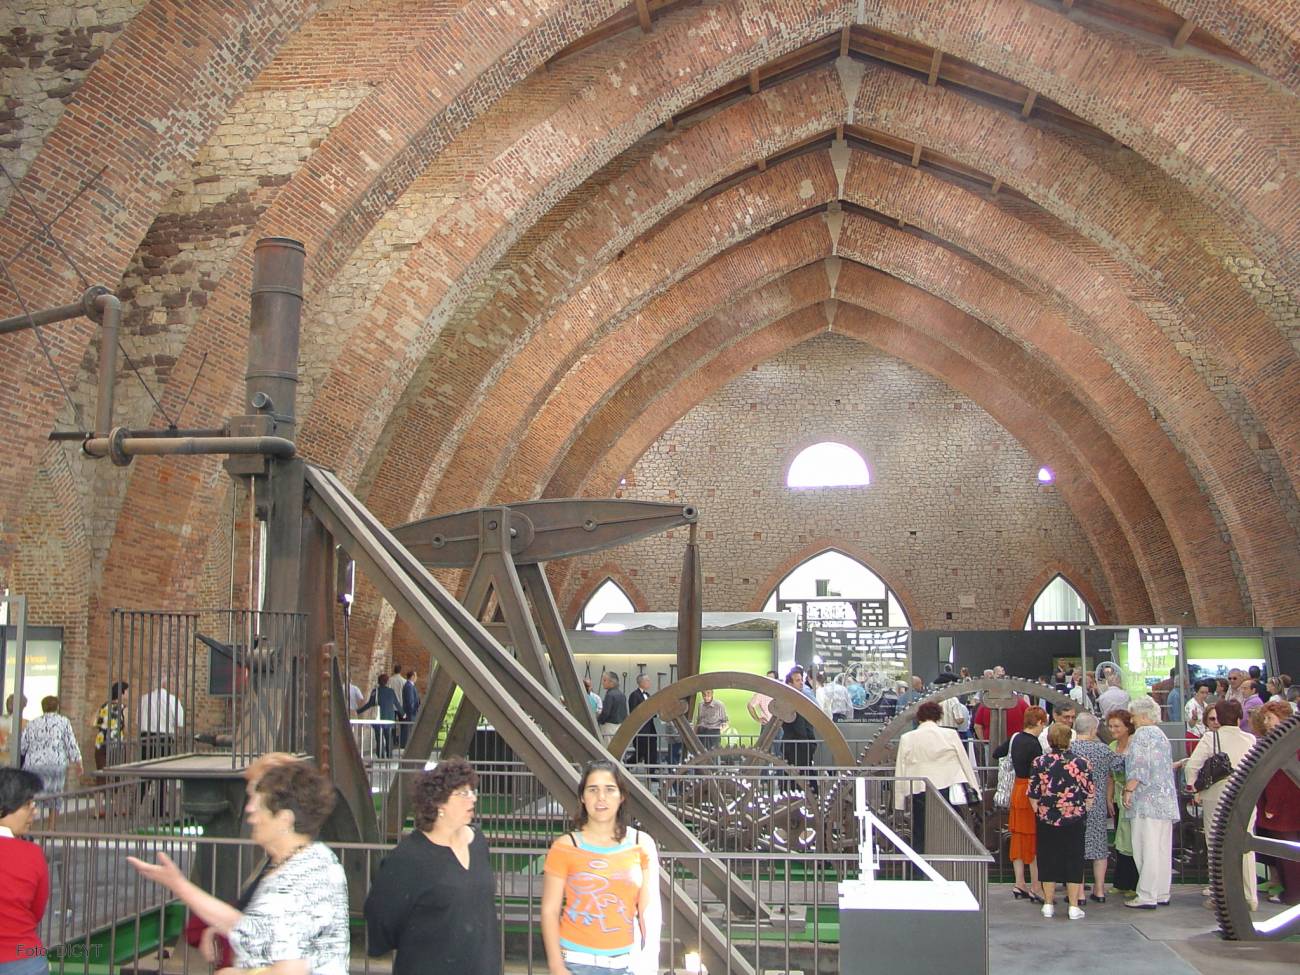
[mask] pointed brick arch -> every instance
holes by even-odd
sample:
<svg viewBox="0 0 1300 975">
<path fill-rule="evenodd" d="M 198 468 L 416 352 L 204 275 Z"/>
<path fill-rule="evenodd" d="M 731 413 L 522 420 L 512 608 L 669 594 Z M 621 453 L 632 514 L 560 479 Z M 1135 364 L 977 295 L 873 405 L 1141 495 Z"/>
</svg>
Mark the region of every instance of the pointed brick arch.
<svg viewBox="0 0 1300 975">
<path fill-rule="evenodd" d="M 562 615 L 572 628 L 577 629 L 582 612 L 597 590 L 607 581 L 613 581 L 631 602 L 636 612 L 646 612 L 650 610 L 650 605 L 627 568 L 617 561 L 607 560 L 594 569 L 583 570 L 583 575 L 567 602 L 565 610 Z"/>
<path fill-rule="evenodd" d="M 610 333 L 600 342 L 604 351 L 591 353 L 583 359 L 582 370 L 586 375 L 575 376 L 569 385 L 586 404 L 598 403 L 601 388 L 596 387 L 596 376 L 605 386 L 609 384 L 613 362 L 619 362 L 624 370 L 634 369 L 636 358 L 623 356 L 631 348 L 650 348 L 659 340 L 651 339 L 643 343 L 637 338 L 629 339 L 620 331 Z M 1140 533 L 1130 532 L 1130 537 L 1140 544 L 1151 544 L 1154 538 L 1167 548 L 1154 550 L 1147 561 L 1148 572 L 1154 575 L 1164 573 L 1164 581 L 1153 586 L 1154 591 L 1162 593 L 1176 593 L 1181 589 L 1184 594 L 1181 598 L 1175 596 L 1167 605 L 1178 616 L 1188 608 L 1186 585 L 1178 558 L 1168 546 L 1168 536 L 1158 516 L 1153 511 L 1132 521 L 1146 525 Z M 1226 581 L 1216 586 L 1221 598 L 1213 612 L 1225 612 L 1230 619 L 1234 611 L 1239 613 L 1240 602 L 1235 590 L 1235 583 L 1225 551 L 1221 551 L 1221 556 L 1214 564 L 1216 569 L 1208 574 L 1212 577 L 1221 574 Z M 585 473 L 580 460 L 576 463 L 570 463 L 567 471 L 557 473 L 544 490 L 549 496 L 562 496 L 574 493 L 577 479 Z M 715 288 L 711 288 L 698 297 L 692 292 L 679 296 L 676 290 L 667 293 L 659 300 L 664 307 L 676 309 L 689 308 L 699 298 L 703 299 L 701 307 L 706 308 L 717 302 L 719 297 Z M 558 423 L 550 420 L 534 424 L 552 443 L 563 436 Z M 594 414 L 588 413 L 585 423 L 599 435 L 602 431 L 618 429 L 616 425 L 606 420 L 594 420 Z M 649 327 L 658 328 L 666 321 L 662 316 L 649 315 L 641 319 L 634 319 L 624 323 L 624 327 L 640 327 L 637 321 L 644 321 Z M 726 276 L 732 293 L 745 291 L 750 285 L 740 283 L 745 279 L 736 277 L 736 270 L 729 270 Z M 530 491 L 539 489 L 540 485 L 532 486 L 525 482 L 511 484 L 507 493 L 525 497 Z M 581 414 L 585 408 L 568 407 L 566 412 L 553 414 L 563 417 L 565 424 L 572 424 L 574 416 Z M 1142 421 L 1144 410 L 1119 411 L 1129 424 Z M 538 447 L 526 439 L 521 446 L 520 458 L 530 456 Z M 846 228 L 851 228 L 864 220 L 849 214 L 841 221 Z M 1114 410 L 1126 394 L 1118 390 L 1107 405 Z M 1007 298 L 1007 307 L 1016 307 L 1025 302 L 1025 297 L 1018 294 L 1015 299 Z M 902 247 L 914 243 L 915 239 L 903 234 L 898 234 Z M 1181 502 L 1198 496 L 1194 490 L 1181 496 L 1174 496 Z M 1104 479 L 1098 477 L 1098 484 L 1106 491 L 1112 490 L 1113 486 Z M 1075 422 L 1093 422 L 1085 410 Z M 942 262 L 951 262 L 955 259 L 949 252 L 943 252 Z M 1096 383 L 1098 373 L 1094 370 L 1088 381 Z M 1049 378 L 1044 384 L 1045 389 L 1055 385 Z M 800 224 L 792 224 L 780 232 L 792 230 Z M 1208 514 L 1202 513 L 1201 520 L 1210 523 Z M 840 233 L 841 241 L 849 234 L 847 229 Z M 1166 486 L 1157 478 L 1154 482 L 1159 488 Z M 1201 571 L 1201 563 L 1191 563 L 1196 567 L 1193 571 Z M 620 393 L 615 393 L 610 402 L 620 399 Z M 1171 530 L 1182 527 L 1175 521 L 1171 526 Z M 560 384 L 555 388 L 561 391 L 566 388 L 566 384 Z M 606 355 L 610 356 L 610 364 L 604 364 Z M 673 368 L 670 362 L 666 368 L 670 374 Z M 1158 443 L 1164 438 L 1157 430 Z M 560 460 L 557 453 L 554 464 Z M 1132 394 L 1128 391 L 1127 395 L 1131 400 Z M 1130 469 L 1127 476 L 1133 477 Z M 1196 515 L 1188 513 L 1194 520 Z M 747 261 L 744 267 L 751 267 Z M 1149 499 L 1143 503 L 1150 505 Z"/>
<path fill-rule="evenodd" d="M 1012 626 L 1017 629 L 1023 629 L 1033 605 L 1053 579 L 1060 575 L 1084 599 L 1099 625 L 1108 625 L 1116 621 L 1107 612 L 1107 608 L 1085 575 L 1072 566 L 1059 561 L 1053 561 L 1045 566 L 1034 578 L 1012 612 Z M 1157 620 L 1158 623 L 1175 623 L 1180 621 L 1168 620 Z"/>
<path fill-rule="evenodd" d="M 752 612 L 762 611 L 778 584 L 800 566 L 825 552 L 835 552 L 859 563 L 880 578 L 894 595 L 908 617 L 910 629 L 925 629 L 925 621 L 915 598 L 905 589 L 898 587 L 890 576 L 902 575 L 898 572 L 882 572 L 873 561 L 869 554 L 860 547 L 840 538 L 821 537 L 805 545 L 795 552 L 788 554 L 778 566 L 769 572 L 747 607 Z"/>
<path fill-rule="evenodd" d="M 702 367 L 682 374 L 669 392 L 632 418 L 623 433 L 583 481 L 582 494 L 604 495 L 662 433 L 694 405 L 744 371 L 825 330 L 819 323 L 793 314 L 738 341 Z M 868 342 L 940 379 L 974 400 L 1038 456 L 1051 458 L 1062 471 L 1075 471 L 1075 463 L 1055 438 L 1044 437 L 1040 417 L 998 378 L 979 366 L 897 323 L 866 313 L 851 315 L 841 305 L 833 330 Z M 1112 512 L 1087 478 L 1071 473 L 1059 476 L 1057 485 L 1091 544 L 1119 606 L 1129 618 L 1153 618 L 1147 590 L 1128 543 Z"/>
</svg>

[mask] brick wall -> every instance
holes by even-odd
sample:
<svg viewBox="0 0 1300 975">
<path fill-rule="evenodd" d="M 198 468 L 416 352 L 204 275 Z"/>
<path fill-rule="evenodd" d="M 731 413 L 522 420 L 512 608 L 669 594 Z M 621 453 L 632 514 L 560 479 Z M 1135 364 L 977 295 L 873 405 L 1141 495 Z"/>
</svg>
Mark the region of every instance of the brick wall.
<svg viewBox="0 0 1300 975">
<path fill-rule="evenodd" d="M 1102 598 L 1101 616 L 1110 616 L 1111 594 L 1084 533 L 1054 487 L 1036 483 L 1037 461 L 984 411 L 940 381 L 853 340 L 830 334 L 816 337 L 739 376 L 686 415 L 653 444 L 628 475 L 623 497 L 696 503 L 701 509 L 699 533 L 706 611 L 759 609 L 774 582 L 815 550 L 833 544 L 868 563 L 898 591 L 923 625 L 997 629 L 1024 623 L 1013 616 L 1045 566 L 1063 567 Z M 558 600 L 570 623 L 581 602 L 608 574 L 606 563 L 616 564 L 635 584 L 650 610 L 676 610 L 684 531 L 638 541 L 617 550 L 574 559 Z M 873 478 L 870 487 L 792 491 L 784 486 L 786 468 L 800 449 L 825 438 L 849 443 L 864 454 Z M 973 597 L 973 610 L 959 605 Z"/>
</svg>

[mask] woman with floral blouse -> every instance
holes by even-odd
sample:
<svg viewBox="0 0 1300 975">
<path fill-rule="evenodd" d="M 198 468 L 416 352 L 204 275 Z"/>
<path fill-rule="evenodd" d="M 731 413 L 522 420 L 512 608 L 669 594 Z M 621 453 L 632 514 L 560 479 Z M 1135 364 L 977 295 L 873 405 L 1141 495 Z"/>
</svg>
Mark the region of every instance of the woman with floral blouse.
<svg viewBox="0 0 1300 975">
<path fill-rule="evenodd" d="M 1088 762 L 1070 752 L 1071 728 L 1054 723 L 1048 730 L 1049 751 L 1033 761 L 1028 788 L 1028 798 L 1037 820 L 1037 854 L 1040 878 L 1044 894 L 1043 916 L 1050 919 L 1054 914 L 1054 893 L 1057 882 L 1065 883 L 1069 918 L 1076 921 L 1086 916 L 1081 906 L 1084 871 L 1084 848 L 1087 814 L 1095 799 L 1095 788 Z"/>
</svg>

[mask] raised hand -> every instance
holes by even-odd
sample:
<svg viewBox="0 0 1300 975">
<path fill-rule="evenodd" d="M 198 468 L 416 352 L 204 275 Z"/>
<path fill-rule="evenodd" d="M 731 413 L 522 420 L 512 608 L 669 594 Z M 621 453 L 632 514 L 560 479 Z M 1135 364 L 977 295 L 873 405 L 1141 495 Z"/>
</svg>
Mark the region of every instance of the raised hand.
<svg viewBox="0 0 1300 975">
<path fill-rule="evenodd" d="M 178 885 L 185 880 L 184 876 L 177 865 L 164 853 L 159 852 L 156 865 L 137 858 L 128 856 L 126 860 L 143 878 L 156 882 L 169 889 L 175 891 Z"/>
</svg>

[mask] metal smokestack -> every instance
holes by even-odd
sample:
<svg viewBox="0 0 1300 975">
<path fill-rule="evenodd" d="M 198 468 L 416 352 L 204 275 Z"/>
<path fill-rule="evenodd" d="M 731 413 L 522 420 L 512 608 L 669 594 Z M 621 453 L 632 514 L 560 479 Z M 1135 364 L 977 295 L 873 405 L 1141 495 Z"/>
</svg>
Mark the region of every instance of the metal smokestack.
<svg viewBox="0 0 1300 975">
<path fill-rule="evenodd" d="M 293 440 L 296 426 L 296 393 L 298 382 L 298 359 L 305 253 L 303 243 L 287 238 L 272 237 L 259 240 L 255 246 L 246 381 L 246 406 L 249 412 L 271 418 L 270 428 L 258 432 Z"/>
</svg>

